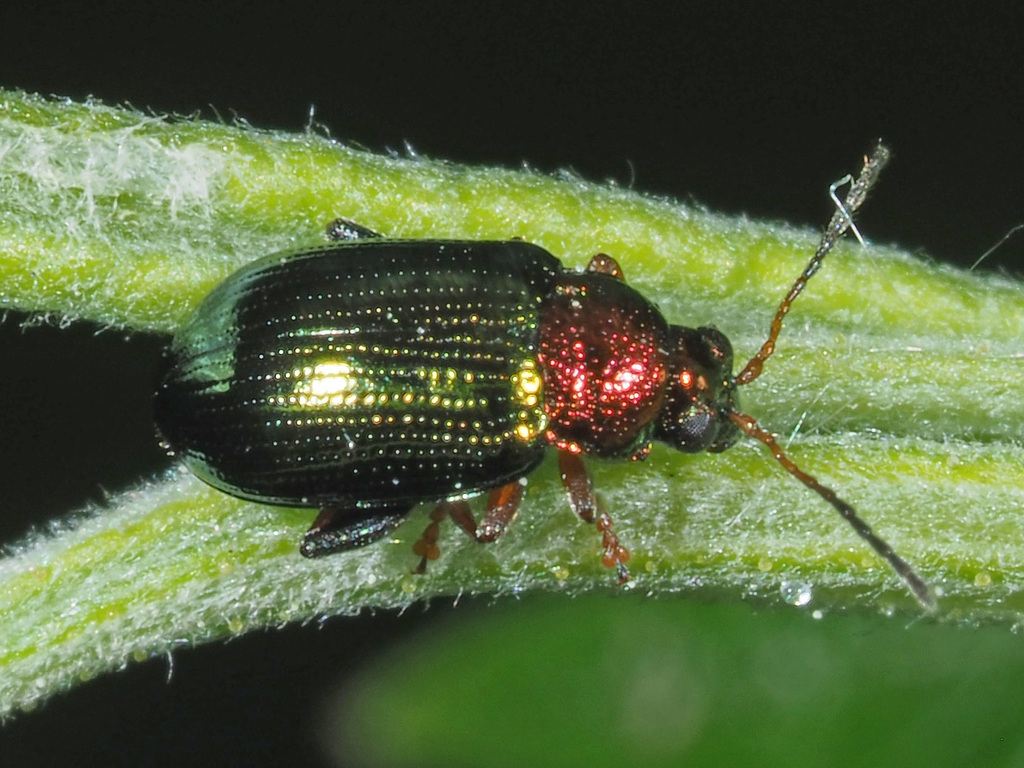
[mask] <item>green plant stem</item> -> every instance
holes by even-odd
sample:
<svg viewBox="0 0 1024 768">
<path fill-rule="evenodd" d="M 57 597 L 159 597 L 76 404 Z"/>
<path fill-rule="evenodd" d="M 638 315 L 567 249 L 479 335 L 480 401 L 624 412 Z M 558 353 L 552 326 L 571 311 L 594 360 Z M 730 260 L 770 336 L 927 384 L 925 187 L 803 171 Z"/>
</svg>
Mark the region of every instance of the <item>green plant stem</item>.
<svg viewBox="0 0 1024 768">
<path fill-rule="evenodd" d="M 526 238 L 577 266 L 599 250 L 618 257 L 631 284 L 656 301 L 673 323 L 717 325 L 732 338 L 739 360 L 757 350 L 779 300 L 816 247 L 816 233 L 729 217 L 581 179 L 366 154 L 314 134 L 284 134 L 0 91 L 0 301 L 4 307 L 45 317 L 162 334 L 171 331 L 215 283 L 252 258 L 320 241 L 325 224 L 340 214 L 394 237 Z M 1024 613 L 1024 547 L 1017 523 L 1024 486 L 1017 442 L 1024 422 L 1020 342 L 1024 335 L 1024 292 L 1017 282 L 929 264 L 891 248 L 842 244 L 796 303 L 764 376 L 743 392 L 744 408 L 789 443 L 793 459 L 834 487 L 941 591 L 941 617 L 1019 621 Z M 424 578 L 413 576 L 410 546 L 427 521 L 421 509 L 387 541 L 363 551 L 315 561 L 301 559 L 296 546 L 313 514 L 239 502 L 175 470 L 16 547 L 0 564 L 0 714 L 29 705 L 60 688 L 130 661 L 257 628 L 465 592 L 613 590 L 613 577 L 599 565 L 597 533 L 571 519 L 552 465 L 533 475 L 520 519 L 500 543 L 482 548 L 446 529 L 442 557 Z M 757 445 L 743 444 L 722 455 L 684 456 L 659 447 L 644 463 L 594 465 L 595 480 L 633 556 L 634 589 L 664 593 L 696 589 L 803 604 L 827 611 L 856 605 L 917 611 L 902 586 L 827 505 L 786 476 Z"/>
</svg>

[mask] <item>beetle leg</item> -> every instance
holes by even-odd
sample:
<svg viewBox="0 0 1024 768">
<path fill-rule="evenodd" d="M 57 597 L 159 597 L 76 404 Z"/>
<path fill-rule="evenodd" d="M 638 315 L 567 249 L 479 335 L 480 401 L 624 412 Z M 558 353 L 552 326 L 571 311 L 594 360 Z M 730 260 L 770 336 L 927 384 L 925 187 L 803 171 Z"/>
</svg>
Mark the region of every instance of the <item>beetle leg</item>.
<svg viewBox="0 0 1024 768">
<path fill-rule="evenodd" d="M 348 219 L 339 217 L 331 222 L 327 227 L 326 233 L 329 240 L 334 241 L 349 241 L 370 238 L 379 238 L 381 235 Z"/>
<path fill-rule="evenodd" d="M 437 543 L 440 533 L 440 524 L 450 513 L 450 507 L 459 504 L 465 504 L 464 500 L 456 502 L 443 502 L 433 509 L 430 514 L 431 521 L 424 530 L 420 538 L 413 544 L 413 552 L 422 558 L 414 573 L 422 574 L 426 572 L 426 568 L 428 560 L 435 560 L 439 557 L 440 551 Z"/>
<path fill-rule="evenodd" d="M 595 523 L 602 534 L 602 544 L 604 551 L 602 558 L 602 565 L 616 568 L 619 584 L 626 583 L 631 578 L 625 563 L 631 558 L 628 549 L 621 545 L 613 527 L 611 517 L 605 512 L 600 512 L 590 476 L 580 454 L 565 450 L 559 450 L 559 468 L 563 484 L 567 492 L 571 508 L 584 522 Z"/>
<path fill-rule="evenodd" d="M 523 496 L 524 482 L 517 480 L 502 486 L 495 488 L 488 494 L 486 514 L 478 526 L 466 500 L 447 502 L 441 506 L 463 531 L 480 543 L 491 543 L 500 537 L 517 514 Z"/>
<path fill-rule="evenodd" d="M 485 543 L 493 542 L 501 536 L 517 514 L 523 497 L 524 481 L 517 480 L 502 486 L 492 489 L 488 495 L 486 513 L 480 524 L 471 532 L 467 530 L 478 542 Z"/>
<path fill-rule="evenodd" d="M 394 508 L 383 508 L 366 516 L 364 510 L 359 510 L 360 518 L 357 522 L 350 522 L 349 510 L 341 510 L 335 507 L 324 507 L 304 537 L 300 549 L 301 555 L 312 558 L 363 547 L 385 536 L 396 528 L 408 514 L 408 510 L 398 513 L 389 510 Z"/>
<path fill-rule="evenodd" d="M 524 483 L 518 480 L 494 489 L 488 495 L 486 514 L 478 526 L 467 501 L 461 499 L 441 503 L 430 512 L 431 520 L 421 537 L 413 546 L 414 553 L 422 558 L 415 572 L 424 574 L 428 560 L 435 560 L 440 555 L 437 543 L 440 532 L 440 523 L 449 516 L 463 531 L 480 543 L 490 543 L 499 538 L 517 514 L 523 495 Z"/>
<path fill-rule="evenodd" d="M 584 521 L 590 523 L 594 522 L 597 505 L 596 498 L 590 476 L 579 454 L 566 450 L 560 450 L 558 454 L 560 475 L 573 512 Z"/>
<path fill-rule="evenodd" d="M 585 271 L 610 275 L 620 280 L 625 281 L 624 273 L 617 261 L 612 257 L 603 253 L 598 253 L 592 257 Z"/>
<path fill-rule="evenodd" d="M 449 502 L 444 505 L 444 510 L 459 527 L 462 530 L 471 537 L 476 538 L 477 524 L 474 516 L 467 501 L 463 500 Z"/>
<path fill-rule="evenodd" d="M 523 483 L 518 480 L 492 490 L 488 495 L 486 515 L 478 526 L 467 501 L 459 500 L 444 502 L 435 507 L 430 514 L 431 520 L 420 539 L 413 545 L 414 552 L 422 558 L 416 572 L 425 573 L 427 561 L 437 559 L 439 552 L 437 545 L 440 531 L 440 523 L 449 516 L 463 531 L 480 543 L 490 543 L 499 538 L 516 515 L 523 496 Z"/>
</svg>

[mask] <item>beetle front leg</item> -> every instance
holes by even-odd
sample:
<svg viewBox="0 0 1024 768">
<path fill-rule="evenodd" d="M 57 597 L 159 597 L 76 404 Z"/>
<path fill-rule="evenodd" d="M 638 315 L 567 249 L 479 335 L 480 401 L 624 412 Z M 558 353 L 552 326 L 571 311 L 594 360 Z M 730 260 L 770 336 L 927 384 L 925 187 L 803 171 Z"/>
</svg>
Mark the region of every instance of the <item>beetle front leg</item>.
<svg viewBox="0 0 1024 768">
<path fill-rule="evenodd" d="M 300 552 L 303 556 L 312 558 L 363 547 L 378 540 L 397 528 L 407 515 L 409 510 L 398 513 L 382 509 L 367 516 L 365 510 L 356 510 L 360 518 L 355 522 L 346 522 L 352 518 L 352 511 L 339 509 L 335 507 L 324 507 L 306 534 L 300 547 Z"/>
<path fill-rule="evenodd" d="M 602 536 L 602 544 L 604 551 L 602 558 L 602 565 L 616 568 L 619 585 L 630 581 L 630 574 L 625 564 L 631 558 L 628 549 L 621 545 L 614 530 L 611 517 L 606 512 L 599 512 L 597 500 L 589 473 L 580 454 L 565 450 L 559 450 L 559 468 L 562 481 L 568 495 L 571 508 L 584 522 L 595 523 Z"/>
</svg>

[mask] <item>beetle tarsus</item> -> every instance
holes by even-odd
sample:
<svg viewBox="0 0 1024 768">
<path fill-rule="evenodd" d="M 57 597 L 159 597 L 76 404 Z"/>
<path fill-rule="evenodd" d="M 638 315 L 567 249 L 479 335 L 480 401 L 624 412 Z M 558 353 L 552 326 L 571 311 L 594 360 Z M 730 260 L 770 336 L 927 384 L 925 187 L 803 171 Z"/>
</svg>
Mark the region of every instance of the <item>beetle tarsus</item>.
<svg viewBox="0 0 1024 768">
<path fill-rule="evenodd" d="M 433 509 L 430 514 L 431 521 L 426 527 L 420 537 L 413 545 L 413 552 L 421 558 L 419 564 L 412 572 L 421 575 L 426 573 L 428 561 L 438 559 L 440 552 L 438 541 L 440 534 L 440 524 L 451 512 L 450 507 L 457 502 L 444 502 Z"/>
<path fill-rule="evenodd" d="M 605 567 L 616 568 L 618 584 L 622 585 L 630 581 L 630 574 L 625 564 L 630 558 L 630 553 L 628 549 L 620 544 L 618 537 L 613 528 L 613 521 L 608 514 L 602 512 L 596 522 L 597 528 L 602 534 L 602 544 L 604 551 L 602 558 L 602 563 Z"/>
</svg>

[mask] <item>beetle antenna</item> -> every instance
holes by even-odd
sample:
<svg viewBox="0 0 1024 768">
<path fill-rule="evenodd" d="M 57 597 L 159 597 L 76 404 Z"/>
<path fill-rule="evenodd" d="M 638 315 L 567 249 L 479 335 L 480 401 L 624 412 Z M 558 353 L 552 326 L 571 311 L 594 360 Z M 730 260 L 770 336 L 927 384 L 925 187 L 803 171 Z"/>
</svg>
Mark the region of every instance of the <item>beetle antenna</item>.
<svg viewBox="0 0 1024 768">
<path fill-rule="evenodd" d="M 923 607 L 931 611 L 936 610 L 936 602 L 929 586 L 914 570 L 912 566 L 896 553 L 890 544 L 876 534 L 849 503 L 840 498 L 832 489 L 822 484 L 813 476 L 799 468 L 780 447 L 772 434 L 762 428 L 755 419 L 743 413 L 731 411 L 727 415 L 744 433 L 766 445 L 783 468 L 832 505 L 841 516 L 849 522 L 859 536 L 867 542 L 896 572 L 903 580 Z"/>
<path fill-rule="evenodd" d="M 863 245 L 863 240 L 853 221 L 853 215 L 861 206 L 890 156 L 889 150 L 880 142 L 870 155 L 864 157 L 864 166 L 855 181 L 848 175 L 833 184 L 830 189 L 830 195 L 836 204 L 836 210 L 826 228 L 817 250 L 780 305 L 772 322 L 768 338 L 758 352 L 735 378 L 735 385 L 747 385 L 761 374 L 764 362 L 773 354 L 782 323 L 797 296 L 802 292 L 807 282 L 818 270 L 825 257 L 840 238 L 851 228 Z M 935 599 L 928 585 L 914 570 L 885 540 L 878 536 L 849 503 L 842 499 L 830 488 L 822 484 L 813 476 L 799 468 L 779 446 L 773 435 L 759 425 L 751 416 L 730 410 L 727 415 L 744 433 L 766 445 L 783 468 L 827 501 L 854 529 L 900 576 L 920 603 L 931 612 L 936 608 Z M 836 189 L 846 183 L 852 184 L 844 200 L 840 201 L 836 195 Z"/>
<path fill-rule="evenodd" d="M 758 352 L 735 378 L 736 385 L 745 385 L 756 379 L 761 373 L 764 362 L 773 354 L 782 323 L 796 297 L 801 293 L 807 282 L 818 270 L 824 258 L 843 234 L 852 228 L 863 243 L 853 223 L 853 215 L 863 203 L 890 155 L 889 149 L 879 142 L 870 155 L 865 156 L 863 168 L 855 181 L 849 175 L 835 183 L 830 190 L 832 198 L 837 201 L 837 209 L 827 226 L 817 250 L 802 273 L 797 279 L 780 305 L 772 322 L 768 338 Z M 848 181 L 853 181 L 844 201 L 839 204 L 835 194 L 835 189 Z"/>
</svg>

